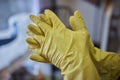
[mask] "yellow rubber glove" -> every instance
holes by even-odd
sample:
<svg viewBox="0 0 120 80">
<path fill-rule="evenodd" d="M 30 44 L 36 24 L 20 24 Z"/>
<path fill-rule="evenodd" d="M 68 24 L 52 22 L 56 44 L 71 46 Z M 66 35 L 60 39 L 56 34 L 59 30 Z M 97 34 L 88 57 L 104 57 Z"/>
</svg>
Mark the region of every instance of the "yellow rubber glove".
<svg viewBox="0 0 120 80">
<path fill-rule="evenodd" d="M 89 40 L 88 45 L 89 49 L 92 60 L 94 63 L 100 75 L 101 79 L 102 80 L 117 80 L 118 78 L 119 76 L 120 78 L 120 55 L 116 53 L 108 52 L 103 51 L 95 47 L 94 46 L 92 41 L 90 37 L 88 39 L 88 42 Z M 72 25 L 72 29 L 75 30 L 82 30 L 85 26 L 84 19 L 83 21 L 82 17 L 78 11 L 76 11 L 75 14 L 75 16 L 72 16 L 70 19 L 70 24 Z"/>
<path fill-rule="evenodd" d="M 26 41 L 30 44 L 28 46 L 30 50 L 31 50 L 36 53 L 36 49 L 39 49 L 41 45 L 39 44 L 41 40 L 42 42 L 43 37 L 43 33 L 40 28 L 35 25 L 31 24 L 29 25 L 28 26 L 28 32 L 27 30 L 28 35 L 32 37 L 33 38 L 27 38 Z M 39 62 L 49 63 L 49 61 L 48 61 L 41 56 L 39 56 L 36 54 L 32 54 L 32 58 L 33 57 Z M 37 43 L 37 41 L 38 41 L 38 42 Z"/>
<path fill-rule="evenodd" d="M 119 69 L 120 63 L 119 64 L 120 59 L 120 55 L 109 52 L 105 52 L 99 49 L 95 48 L 90 38 L 90 37 L 88 38 L 89 52 L 91 57 L 93 62 L 94 62 L 95 65 L 101 77 L 101 80 L 117 80 L 118 76 L 119 78 L 120 72 L 120 67 Z M 79 31 L 86 30 L 86 28 L 83 20 L 79 12 L 77 10 L 74 15 L 74 17 L 73 15 L 70 19 L 70 23 L 72 27 L 73 30 L 75 31 Z M 44 58 L 40 59 L 42 58 L 38 58 L 40 57 L 38 56 L 35 57 L 34 55 L 32 56 L 31 57 L 31 58 L 37 61 L 43 62 L 45 61 Z M 43 21 L 44 21 L 51 26 L 52 26 L 52 25 L 48 19 L 45 19 L 47 18 L 43 15 L 41 16 Z M 32 32 L 34 33 L 38 31 L 34 29 L 31 29 L 31 33 Z M 36 18 L 37 22 L 39 22 L 38 18 L 37 20 Z"/>
<path fill-rule="evenodd" d="M 99 77 L 98 73 L 96 69 L 95 65 L 94 65 L 89 52 L 88 38 L 90 37 L 87 31 L 83 26 L 83 28 L 82 30 L 74 31 L 67 29 L 65 26 L 57 17 L 52 11 L 48 10 L 46 10 L 45 13 L 46 16 L 50 18 L 52 25 L 53 26 L 51 26 L 38 18 L 39 17 L 31 16 L 32 21 L 39 26 L 39 27 L 42 31 L 44 35 L 36 35 L 33 37 L 32 38 L 36 40 L 35 43 L 39 43 L 40 45 L 40 47 L 38 48 L 36 48 L 36 55 L 35 57 L 33 53 L 30 57 L 31 59 L 37 61 L 41 61 L 41 57 L 45 59 L 43 60 L 46 60 L 61 69 L 62 74 L 64 78 L 64 80 L 100 80 Z M 37 38 L 35 37 L 40 36 Z M 33 30 L 32 32 L 34 32 Z"/>
<path fill-rule="evenodd" d="M 103 51 L 97 48 L 95 48 L 95 52 L 93 53 L 91 54 L 93 55 L 91 55 L 96 66 L 101 78 L 101 80 L 117 80 L 120 76 L 120 55 L 116 53 L 108 52 Z"/>
</svg>

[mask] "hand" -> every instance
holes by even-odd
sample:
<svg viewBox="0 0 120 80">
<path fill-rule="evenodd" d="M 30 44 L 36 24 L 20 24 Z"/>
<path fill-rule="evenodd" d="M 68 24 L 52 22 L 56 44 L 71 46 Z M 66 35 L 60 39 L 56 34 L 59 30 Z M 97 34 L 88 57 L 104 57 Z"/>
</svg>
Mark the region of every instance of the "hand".
<svg viewBox="0 0 120 80">
<path fill-rule="evenodd" d="M 77 29 L 75 25 L 74 27 L 74 23 L 71 23 L 71 25 L 74 31 L 67 29 L 64 24 L 60 21 L 54 13 L 49 10 L 46 10 L 45 12 L 45 16 L 47 16 L 50 20 L 50 24 L 48 24 L 43 21 L 39 18 L 34 16 L 31 16 L 31 18 L 37 25 L 43 33 L 42 35 L 36 35 L 34 36 L 39 36 L 39 38 L 33 38 L 37 41 L 34 43 L 39 43 L 41 46 L 37 48 L 36 49 L 36 56 L 33 56 L 32 54 L 31 58 L 32 60 L 39 61 L 39 57 L 41 57 L 48 61 L 56 66 L 61 69 L 63 75 L 65 76 L 64 79 L 67 79 L 71 80 L 75 79 L 76 76 L 80 78 L 81 80 L 85 78 L 79 76 L 86 75 L 85 73 L 89 74 L 89 79 L 94 80 L 98 80 L 99 78 L 97 71 L 94 64 L 93 63 L 90 56 L 89 49 L 89 40 L 90 36 L 85 26 L 81 26 L 80 29 Z M 76 12 L 75 12 L 74 16 L 70 18 L 70 20 L 71 22 L 74 18 L 78 20 L 78 21 L 75 22 L 75 24 L 79 22 L 83 23 L 81 17 L 81 16 L 78 11 Z M 77 72 L 82 74 L 76 75 L 72 75 L 71 77 L 71 73 Z M 93 77 L 93 74 L 95 75 L 97 75 Z M 92 75 L 91 73 L 92 71 L 93 73 Z M 31 31 L 34 32 L 34 30 Z M 70 78 L 67 77 L 69 76 Z M 78 16 L 80 17 L 77 17 Z"/>
</svg>

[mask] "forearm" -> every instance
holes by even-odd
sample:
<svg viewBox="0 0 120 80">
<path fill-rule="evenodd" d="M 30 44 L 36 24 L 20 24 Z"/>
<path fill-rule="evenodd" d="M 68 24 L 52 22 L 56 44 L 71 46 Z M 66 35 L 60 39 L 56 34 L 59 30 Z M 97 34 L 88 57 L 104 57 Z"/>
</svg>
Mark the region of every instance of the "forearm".
<svg viewBox="0 0 120 80">
<path fill-rule="evenodd" d="M 70 73 L 63 75 L 64 80 L 100 80 L 99 76 L 96 70 L 94 68 L 94 71 L 92 67 L 92 69 L 88 68 L 84 69 L 86 70 L 77 69 L 74 71 Z"/>
<path fill-rule="evenodd" d="M 64 70 L 61 71 L 63 76 L 64 80 L 100 80 L 100 79 L 99 75 L 95 66 L 90 58 L 91 57 L 86 57 L 82 59 L 78 62 L 80 63 L 74 64 L 76 63 L 73 63 L 66 65 L 68 67 L 61 66 L 63 67 L 65 68 L 61 68 Z"/>
<path fill-rule="evenodd" d="M 101 78 L 104 78 L 106 80 L 110 80 L 111 79 L 116 80 L 120 75 L 120 55 L 118 53 L 110 52 L 103 51 L 97 48 L 96 49 L 96 53 L 93 53 L 97 55 L 93 56 L 96 58 L 94 58 L 95 62 L 94 60 L 97 70 L 98 68 L 99 75 L 100 73 Z"/>
<path fill-rule="evenodd" d="M 107 62 L 110 61 L 108 62 L 113 63 L 120 62 L 120 54 L 117 53 L 104 51 L 100 49 L 96 48 L 96 54 L 97 52 L 96 60 L 101 61 Z"/>
</svg>

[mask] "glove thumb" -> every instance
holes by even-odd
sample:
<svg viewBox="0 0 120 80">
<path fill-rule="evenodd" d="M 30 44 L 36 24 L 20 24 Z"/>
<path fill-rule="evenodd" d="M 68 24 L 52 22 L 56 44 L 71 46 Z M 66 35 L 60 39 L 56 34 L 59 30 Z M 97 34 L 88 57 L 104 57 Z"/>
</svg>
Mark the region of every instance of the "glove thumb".
<svg viewBox="0 0 120 80">
<path fill-rule="evenodd" d="M 32 54 L 29 56 L 31 60 L 39 62 L 47 63 L 51 63 L 50 62 L 41 56 L 37 54 Z"/>
<path fill-rule="evenodd" d="M 76 31 L 86 29 L 86 26 L 81 14 L 79 11 L 75 11 L 74 14 L 74 16 L 71 16 L 69 20 L 72 30 Z"/>
</svg>

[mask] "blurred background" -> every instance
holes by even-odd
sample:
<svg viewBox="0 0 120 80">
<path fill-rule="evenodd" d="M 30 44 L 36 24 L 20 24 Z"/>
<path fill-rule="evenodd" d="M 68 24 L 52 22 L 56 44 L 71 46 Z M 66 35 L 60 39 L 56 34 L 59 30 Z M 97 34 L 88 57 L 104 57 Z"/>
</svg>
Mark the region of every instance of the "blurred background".
<svg viewBox="0 0 120 80">
<path fill-rule="evenodd" d="M 27 44 L 25 41 L 27 34 L 26 35 L 27 25 L 31 22 L 28 15 L 32 14 L 39 15 L 37 14 L 43 13 L 45 9 L 50 9 L 54 11 L 60 18 L 67 27 L 70 28 L 68 21 L 69 21 L 69 17 L 72 15 L 75 10 L 80 10 L 92 38 L 94 42 L 95 46 L 100 48 L 103 50 L 115 52 L 120 53 L 120 0 L 0 0 L 0 80 L 62 80 L 61 73 L 60 75 L 60 70 L 55 67 L 54 66 L 49 64 L 39 63 L 32 61 L 28 58 L 28 55 L 32 53 L 27 49 Z"/>
</svg>

